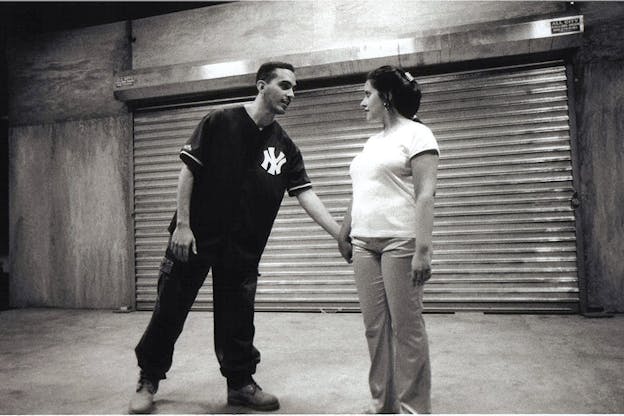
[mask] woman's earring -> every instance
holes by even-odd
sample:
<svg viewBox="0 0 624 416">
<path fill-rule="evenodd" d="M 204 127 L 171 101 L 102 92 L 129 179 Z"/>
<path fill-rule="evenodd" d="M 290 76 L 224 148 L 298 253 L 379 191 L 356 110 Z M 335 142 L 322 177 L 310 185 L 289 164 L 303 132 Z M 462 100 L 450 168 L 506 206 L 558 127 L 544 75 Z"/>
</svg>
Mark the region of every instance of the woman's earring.
<svg viewBox="0 0 624 416">
<path fill-rule="evenodd" d="M 389 103 L 387 101 L 383 103 L 384 106 L 387 111 L 389 111 L 390 107 Z"/>
</svg>

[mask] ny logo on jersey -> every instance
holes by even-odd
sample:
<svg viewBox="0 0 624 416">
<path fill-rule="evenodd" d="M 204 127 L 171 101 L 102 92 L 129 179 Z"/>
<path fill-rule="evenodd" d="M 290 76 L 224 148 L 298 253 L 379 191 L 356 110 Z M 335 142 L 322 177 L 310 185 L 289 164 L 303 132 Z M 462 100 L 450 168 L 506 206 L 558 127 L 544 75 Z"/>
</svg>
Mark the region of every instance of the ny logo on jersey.
<svg viewBox="0 0 624 416">
<path fill-rule="evenodd" d="M 278 156 L 276 157 L 274 147 L 268 147 L 268 149 L 264 150 L 264 160 L 261 165 L 269 174 L 274 175 L 279 175 L 281 172 L 281 168 L 286 162 L 286 158 L 284 154 L 280 151 Z"/>
</svg>

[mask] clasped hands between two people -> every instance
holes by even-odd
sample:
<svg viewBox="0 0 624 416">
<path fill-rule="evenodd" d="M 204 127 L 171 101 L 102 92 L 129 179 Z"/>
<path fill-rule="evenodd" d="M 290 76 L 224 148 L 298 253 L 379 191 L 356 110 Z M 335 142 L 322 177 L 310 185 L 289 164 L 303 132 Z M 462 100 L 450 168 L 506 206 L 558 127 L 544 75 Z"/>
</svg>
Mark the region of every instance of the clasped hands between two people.
<svg viewBox="0 0 624 416">
<path fill-rule="evenodd" d="M 191 253 L 198 255 L 196 241 L 194 235 L 190 227 L 186 226 L 177 226 L 173 233 L 170 244 L 170 248 L 174 256 L 181 261 L 187 262 Z M 413 285 L 423 285 L 431 276 L 431 255 L 427 249 L 425 252 L 417 251 L 412 258 L 410 275 Z M 353 249 L 350 237 L 342 234 L 338 236 L 338 249 L 341 255 L 348 263 L 352 263 L 353 259 Z"/>
</svg>

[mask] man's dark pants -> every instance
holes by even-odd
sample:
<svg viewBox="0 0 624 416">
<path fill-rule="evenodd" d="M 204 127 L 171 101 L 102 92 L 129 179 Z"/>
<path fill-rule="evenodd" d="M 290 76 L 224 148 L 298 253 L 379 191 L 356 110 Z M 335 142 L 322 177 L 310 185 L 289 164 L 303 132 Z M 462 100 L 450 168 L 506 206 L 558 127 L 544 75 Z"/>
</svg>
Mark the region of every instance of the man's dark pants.
<svg viewBox="0 0 624 416">
<path fill-rule="evenodd" d="M 222 374 L 228 379 L 228 385 L 237 388 L 249 381 L 260 360 L 260 352 L 253 346 L 254 328 L 254 303 L 257 284 L 257 264 L 253 267 L 244 267 L 223 249 L 210 251 L 210 254 L 191 255 L 189 262 L 181 262 L 176 258 L 168 247 L 161 264 L 158 285 L 158 296 L 150 322 L 135 350 L 142 376 L 154 381 L 166 378 L 166 373 L 171 367 L 175 343 L 182 331 L 186 317 L 210 269 L 212 268 L 213 285 L 214 333 L 215 350 Z"/>
</svg>

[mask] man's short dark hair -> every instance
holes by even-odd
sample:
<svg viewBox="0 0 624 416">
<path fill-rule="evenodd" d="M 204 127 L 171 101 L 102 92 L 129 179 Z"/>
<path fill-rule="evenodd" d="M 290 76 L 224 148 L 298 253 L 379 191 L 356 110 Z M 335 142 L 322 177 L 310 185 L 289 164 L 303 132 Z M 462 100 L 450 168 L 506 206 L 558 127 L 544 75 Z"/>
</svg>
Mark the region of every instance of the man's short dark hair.
<svg viewBox="0 0 624 416">
<path fill-rule="evenodd" d="M 268 83 L 276 76 L 275 69 L 280 68 L 289 70 L 295 72 L 293 65 L 285 62 L 275 61 L 270 61 L 272 62 L 267 62 L 261 65 L 257 72 L 256 77 L 256 81 L 263 80 Z"/>
</svg>

